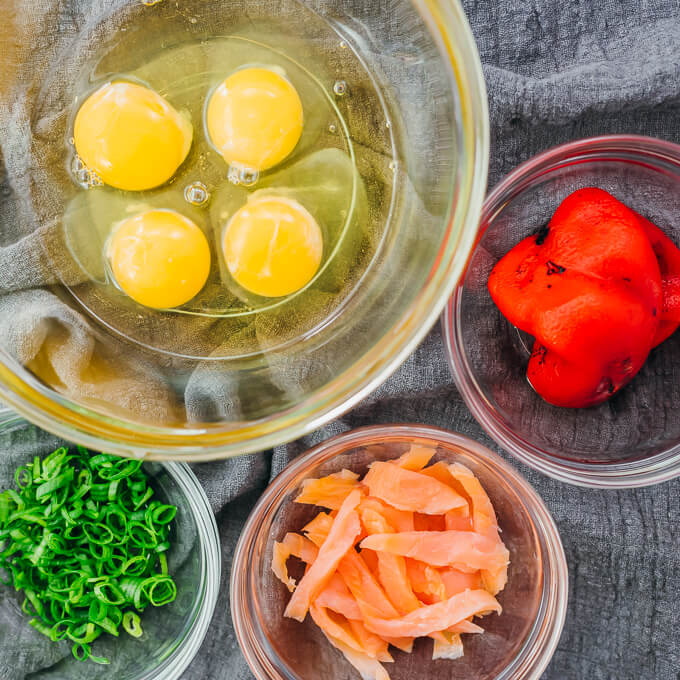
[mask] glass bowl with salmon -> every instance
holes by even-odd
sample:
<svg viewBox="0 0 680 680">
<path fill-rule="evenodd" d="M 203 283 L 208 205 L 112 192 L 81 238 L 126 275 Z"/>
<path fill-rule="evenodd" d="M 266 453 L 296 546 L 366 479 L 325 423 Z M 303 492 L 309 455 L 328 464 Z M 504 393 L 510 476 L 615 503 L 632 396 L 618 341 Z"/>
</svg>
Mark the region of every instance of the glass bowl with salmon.
<svg viewBox="0 0 680 680">
<path fill-rule="evenodd" d="M 569 483 L 600 488 L 629 488 L 662 482 L 680 475 L 680 421 L 675 415 L 680 407 L 680 295 L 680 145 L 646 136 L 614 135 L 574 141 L 545 151 L 516 168 L 493 189 L 485 202 L 476 247 L 443 317 L 443 330 L 453 377 L 472 414 L 503 449 L 539 471 Z"/>
<path fill-rule="evenodd" d="M 548 510 L 531 486 L 494 452 L 463 436 L 426 425 L 377 425 L 349 431 L 320 444 L 287 466 L 266 490 L 248 520 L 235 551 L 231 581 L 232 613 L 237 639 L 257 680 L 396 680 L 438 679 L 521 680 L 538 679 L 553 655 L 563 627 L 567 604 L 568 572 L 559 534 Z"/>
</svg>

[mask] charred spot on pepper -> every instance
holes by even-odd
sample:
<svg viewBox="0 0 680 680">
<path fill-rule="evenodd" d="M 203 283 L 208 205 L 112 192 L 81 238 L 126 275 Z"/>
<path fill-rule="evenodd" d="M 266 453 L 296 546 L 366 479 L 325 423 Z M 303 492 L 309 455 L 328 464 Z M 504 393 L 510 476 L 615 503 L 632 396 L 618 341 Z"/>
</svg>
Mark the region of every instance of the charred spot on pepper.
<svg viewBox="0 0 680 680">
<path fill-rule="evenodd" d="M 566 268 L 557 264 L 551 260 L 548 260 L 546 264 L 547 266 L 547 274 L 548 276 L 557 274 L 561 274 L 565 272 Z"/>
<path fill-rule="evenodd" d="M 630 283 L 633 280 L 629 277 L 622 277 L 622 280 Z"/>
<path fill-rule="evenodd" d="M 539 246 L 543 245 L 543 244 L 548 236 L 550 231 L 549 222 L 544 223 L 535 233 L 535 244 Z"/>
<path fill-rule="evenodd" d="M 659 265 L 662 270 L 666 270 L 668 267 L 665 258 L 665 253 L 663 244 L 659 241 L 655 241 L 651 243 L 654 252 L 657 258 Z"/>
<path fill-rule="evenodd" d="M 530 260 L 523 260 L 517 267 L 515 271 L 518 277 L 523 278 L 528 275 L 532 273 L 531 262 Z M 529 282 L 533 281 L 533 277 L 532 275 Z"/>
<path fill-rule="evenodd" d="M 623 373 L 628 374 L 632 372 L 633 366 L 632 357 L 625 357 L 620 363 L 620 368 Z"/>
<path fill-rule="evenodd" d="M 530 359 L 536 358 L 538 361 L 538 365 L 543 365 L 545 362 L 545 356 L 547 352 L 547 348 L 545 346 L 536 344 L 533 349 L 531 355 Z"/>
</svg>

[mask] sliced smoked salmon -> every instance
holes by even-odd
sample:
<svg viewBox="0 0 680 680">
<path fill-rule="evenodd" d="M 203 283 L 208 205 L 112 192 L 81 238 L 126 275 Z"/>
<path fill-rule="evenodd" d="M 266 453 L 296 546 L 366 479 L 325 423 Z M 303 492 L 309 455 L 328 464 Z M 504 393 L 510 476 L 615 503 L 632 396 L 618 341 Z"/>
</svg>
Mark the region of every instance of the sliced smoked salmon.
<svg viewBox="0 0 680 680">
<path fill-rule="evenodd" d="M 498 545 L 503 545 L 499 534 L 497 520 L 494 508 L 486 492 L 479 481 L 471 471 L 461 463 L 449 464 L 449 471 L 462 488 L 464 493 L 470 499 L 472 523 L 474 531 L 496 541 Z M 499 592 L 505 587 L 507 580 L 507 564 L 496 568 L 482 569 L 482 578 L 485 588 L 494 595 Z"/>
<path fill-rule="evenodd" d="M 464 653 L 463 643 L 459 633 L 444 633 L 445 639 L 443 642 L 440 640 L 435 640 L 433 650 L 432 659 L 445 659 L 454 660 L 462 657 Z"/>
<path fill-rule="evenodd" d="M 285 615 L 299 621 L 303 621 L 312 602 L 332 576 L 342 559 L 348 552 L 353 551 L 354 543 L 361 530 L 359 516 L 355 509 L 359 504 L 361 497 L 360 492 L 356 489 L 347 496 L 342 505 L 327 537 L 321 546 L 317 557 L 294 591 L 285 611 Z"/>
<path fill-rule="evenodd" d="M 348 620 L 339 614 L 334 614 L 329 610 L 320 606 L 315 602 L 309 607 L 309 612 L 315 624 L 327 635 L 342 642 L 356 651 L 362 653 L 367 653 L 361 643 L 357 640 Z M 372 658 L 378 657 L 374 654 Z"/>
<path fill-rule="evenodd" d="M 359 512 L 366 509 L 371 509 L 380 513 L 391 526 L 398 532 L 415 530 L 414 515 L 413 511 L 406 511 L 397 509 L 373 497 L 369 496 L 362 499 L 359 508 Z"/>
<path fill-rule="evenodd" d="M 333 519 L 328 513 L 320 512 L 316 517 L 303 527 L 302 531 L 312 543 L 318 547 L 324 542 L 328 535 L 333 524 Z"/>
<path fill-rule="evenodd" d="M 418 608 L 420 604 L 412 589 L 408 576 L 404 557 L 378 551 L 377 556 L 379 581 L 388 597 L 400 614 L 404 614 Z M 394 529 L 379 512 L 369 508 L 359 509 L 361 521 L 369 535 L 377 533 L 394 533 Z"/>
<path fill-rule="evenodd" d="M 308 613 L 330 643 L 343 654 L 364 680 L 390 680 L 382 662 L 392 662 L 389 646 L 411 653 L 415 637 L 433 638 L 433 659 L 455 660 L 464 655 L 463 634 L 481 634 L 485 630 L 472 619 L 502 609 L 495 596 L 506 586 L 510 553 L 502 541 L 494 507 L 482 485 L 469 468 L 457 463 L 431 462 L 437 449 L 415 444 L 394 461 L 375 461 L 362 481 L 357 474 L 347 470 L 304 482 L 296 501 L 325 508 L 301 529 L 301 534 L 289 533 L 272 547 L 272 571 L 292 594 L 284 615 L 302 621 Z M 298 585 L 288 572 L 288 560 L 295 556 L 307 566 Z"/>
<path fill-rule="evenodd" d="M 348 470 L 341 471 L 322 478 L 305 480 L 302 487 L 302 491 L 295 500 L 296 503 L 311 504 L 335 510 L 339 509 L 347 496 L 359 485 L 358 475 Z"/>
<path fill-rule="evenodd" d="M 501 613 L 501 607 L 497 600 L 486 591 L 481 589 L 472 591 L 468 590 L 438 603 L 422 607 L 417 610 L 399 618 L 381 619 L 370 617 L 364 618 L 367 628 L 378 635 L 419 637 L 426 636 L 433 632 L 444 630 L 472 616 L 477 616 L 493 612 Z"/>
<path fill-rule="evenodd" d="M 393 464 L 378 461 L 372 464 L 363 482 L 368 488 L 371 495 L 380 499 L 399 509 L 428 514 L 443 514 L 452 509 L 464 506 L 468 503 L 463 497 L 448 486 L 435 479 L 413 471 L 405 469 Z"/>
<path fill-rule="evenodd" d="M 330 636 L 324 632 L 326 637 L 332 645 L 342 652 L 347 660 L 359 673 L 363 680 L 390 680 L 389 675 L 385 669 L 379 661 L 370 657 L 364 653 L 358 652 L 337 639 Z"/>
<path fill-rule="evenodd" d="M 310 541 L 304 537 L 294 533 L 287 533 L 282 542 L 275 542 L 273 550 L 273 557 L 272 568 L 275 574 L 288 588 L 292 592 L 296 586 L 295 580 L 289 577 L 287 569 L 287 561 L 291 555 L 293 555 L 307 564 L 311 564 L 316 558 L 318 554 L 318 548 Z"/>
<path fill-rule="evenodd" d="M 356 600 L 363 617 L 372 616 L 391 618 L 400 616 L 398 612 L 385 593 L 381 586 L 360 555 L 350 550 L 338 564 L 338 571 Z"/>
<path fill-rule="evenodd" d="M 360 544 L 362 549 L 369 549 L 409 557 L 434 566 L 452 566 L 463 571 L 474 571 L 485 568 L 496 569 L 506 566 L 510 557 L 503 545 L 485 536 L 472 532 L 450 531 L 414 532 L 395 534 L 377 534 L 366 537 Z"/>
<path fill-rule="evenodd" d="M 356 600 L 350 592 L 341 576 L 336 572 L 320 592 L 315 602 L 320 606 L 331 610 L 342 615 L 351 620 L 362 620 L 362 615 Z"/>
<path fill-rule="evenodd" d="M 399 458 L 394 461 L 400 467 L 413 471 L 418 471 L 423 469 L 430 461 L 437 451 L 434 448 L 416 444 L 412 444 L 408 450 Z"/>
<path fill-rule="evenodd" d="M 481 572 L 468 573 L 452 568 L 440 569 L 439 573 L 445 588 L 446 593 L 446 597 L 450 597 L 466 590 L 475 590 L 483 587 Z"/>
<path fill-rule="evenodd" d="M 426 604 L 431 604 L 445 599 L 447 595 L 445 585 L 442 579 L 441 575 L 437 569 L 423 562 L 414 559 L 404 558 L 406 565 L 408 576 L 413 589 Z"/>
</svg>

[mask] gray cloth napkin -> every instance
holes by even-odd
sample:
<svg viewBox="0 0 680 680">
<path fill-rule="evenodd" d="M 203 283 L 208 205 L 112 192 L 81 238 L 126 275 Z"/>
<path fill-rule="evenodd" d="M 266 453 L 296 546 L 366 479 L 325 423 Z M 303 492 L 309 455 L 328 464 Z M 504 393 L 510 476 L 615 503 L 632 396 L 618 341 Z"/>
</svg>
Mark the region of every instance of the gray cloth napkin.
<svg viewBox="0 0 680 680">
<path fill-rule="evenodd" d="M 680 142 L 680 4 L 675 0 L 606 0 L 602 2 L 547 0 L 463 0 L 480 51 L 488 87 L 492 134 L 490 186 L 527 158 L 555 144 L 587 136 L 611 133 L 645 134 Z M 678 680 L 680 676 L 680 608 L 677 601 L 680 577 L 680 480 L 641 490 L 605 492 L 567 486 L 547 478 L 513 461 L 545 500 L 560 529 L 570 571 L 569 612 L 559 647 L 543 677 L 547 680 Z M 265 486 L 292 458 L 319 441 L 344 430 L 369 424 L 412 421 L 436 425 L 462 432 L 498 451 L 470 414 L 450 379 L 439 327 L 377 392 L 344 417 L 302 440 L 260 456 L 195 468 L 214 504 L 222 531 L 226 586 L 232 551 L 248 508 Z M 227 592 L 223 592 L 212 627 L 201 652 L 185 674 L 186 680 L 212 679 L 247 680 L 253 678 L 240 655 L 232 630 Z"/>
<path fill-rule="evenodd" d="M 526 158 L 556 143 L 591 135 L 616 132 L 647 134 L 680 142 L 680 9 L 677 0 L 606 0 L 599 2 L 544 0 L 465 0 L 464 4 L 485 65 L 491 112 L 491 184 Z M 544 498 L 560 528 L 571 571 L 569 614 L 561 643 L 544 677 L 550 679 L 678 680 L 680 665 L 678 648 L 680 572 L 680 481 L 644 490 L 601 492 L 565 486 L 518 465 Z M 315 443 L 346 429 L 380 422 L 417 421 L 460 431 L 498 450 L 473 419 L 451 381 L 438 327 L 425 342 L 388 382 L 346 416 L 298 442 L 256 455 L 225 462 L 193 466 L 208 493 L 219 522 L 225 566 L 219 603 L 206 642 L 184 676 L 185 680 L 248 680 L 252 677 L 239 651 L 232 629 L 228 590 L 232 552 L 245 519 L 263 488 L 291 459 Z M 0 25 L 0 39 L 6 44 L 20 43 L 25 35 L 42 36 L 39 44 L 29 41 L 18 49 L 19 61 L 10 65 L 0 56 L 0 100 L 15 80 L 30 80 L 28 70 L 47 69 L 55 33 L 75 30 L 110 3 L 38 0 L 25 4 L 25 14 L 9 12 Z M 44 291 L 34 291 L 12 308 L 12 322 L 1 329 L 26 362 L 34 349 L 21 331 L 22 318 L 42 328 L 58 323 L 75 335 L 82 330 L 79 319 L 68 316 L 68 309 Z M 18 630 L 16 638 L 0 638 L 0 680 L 49 678 L 48 666 L 57 660 L 56 653 L 15 655 L 12 649 L 34 649 L 32 631 Z M 21 111 L 5 102 L 0 109 L 4 129 L 3 154 L 12 188 L 30 186 L 30 171 L 21 160 L 28 139 Z M 43 267 L 22 243 L 0 242 L 0 291 L 21 288 L 30 282 L 30 269 Z M 149 395 L 141 401 L 151 416 L 169 407 L 162 383 L 148 367 L 128 364 L 119 379 L 148 370 Z M 0 186 L 1 211 L 35 220 L 26 193 Z M 80 380 L 75 359 L 55 364 L 64 370 L 61 380 Z M 59 357 L 64 347 L 57 343 L 51 356 Z M 53 239 L 49 219 L 42 226 Z M 0 308 L 3 320 L 9 318 L 9 308 Z"/>
</svg>

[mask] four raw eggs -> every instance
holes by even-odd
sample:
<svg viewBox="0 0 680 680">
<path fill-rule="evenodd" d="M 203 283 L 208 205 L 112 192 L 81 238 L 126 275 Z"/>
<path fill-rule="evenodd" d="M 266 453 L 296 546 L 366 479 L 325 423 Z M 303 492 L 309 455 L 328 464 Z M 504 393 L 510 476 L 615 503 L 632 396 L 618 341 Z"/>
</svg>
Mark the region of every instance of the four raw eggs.
<svg viewBox="0 0 680 680">
<path fill-rule="evenodd" d="M 172 179 L 190 152 L 194 131 L 189 115 L 174 108 L 163 96 L 143 84 L 118 80 L 103 85 L 85 100 L 74 117 L 73 138 L 76 153 L 87 169 L 108 186 L 125 191 L 144 191 L 161 186 Z M 139 304 L 159 310 L 181 307 L 197 295 L 205 285 L 211 270 L 210 245 L 202 229 L 181 213 L 167 208 L 142 211 L 113 225 L 104 253 L 110 272 L 117 286 Z M 307 285 L 318 271 L 323 255 L 323 235 L 318 223 L 302 204 L 293 199 L 259 194 L 233 213 L 223 227 L 219 250 L 231 278 L 248 293 L 266 297 L 286 297 Z M 205 100 L 204 127 L 207 139 L 228 165 L 257 174 L 277 166 L 289 156 L 300 140 L 304 123 L 302 102 L 293 84 L 277 70 L 260 67 L 246 67 L 231 74 L 215 87 Z"/>
</svg>

